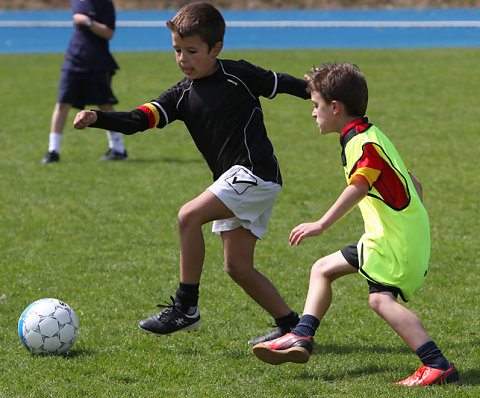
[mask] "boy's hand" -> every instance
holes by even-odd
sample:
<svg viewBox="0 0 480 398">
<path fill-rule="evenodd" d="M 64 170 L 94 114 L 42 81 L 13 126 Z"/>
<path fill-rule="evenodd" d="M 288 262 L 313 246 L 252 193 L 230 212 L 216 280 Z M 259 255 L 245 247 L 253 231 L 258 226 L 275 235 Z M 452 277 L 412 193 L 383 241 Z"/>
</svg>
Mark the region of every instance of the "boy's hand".
<svg viewBox="0 0 480 398">
<path fill-rule="evenodd" d="M 321 235 L 324 231 L 324 227 L 323 229 L 321 225 L 318 220 L 317 222 L 303 223 L 294 228 L 291 232 L 289 239 L 290 245 L 299 245 L 304 238 L 308 237 Z"/>
<path fill-rule="evenodd" d="M 84 129 L 97 121 L 97 115 L 95 111 L 83 110 L 77 114 L 74 120 L 73 125 L 75 129 L 79 129 L 80 130 Z"/>
</svg>

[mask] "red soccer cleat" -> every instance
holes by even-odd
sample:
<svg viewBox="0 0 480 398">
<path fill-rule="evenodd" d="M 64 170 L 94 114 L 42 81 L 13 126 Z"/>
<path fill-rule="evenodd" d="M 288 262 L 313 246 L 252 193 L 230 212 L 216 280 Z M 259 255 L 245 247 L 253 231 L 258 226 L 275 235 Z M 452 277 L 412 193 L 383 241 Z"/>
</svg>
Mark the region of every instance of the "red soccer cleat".
<svg viewBox="0 0 480 398">
<path fill-rule="evenodd" d="M 252 351 L 256 357 L 265 362 L 273 365 L 277 365 L 285 362 L 304 363 L 308 361 L 313 348 L 313 337 L 301 337 L 290 333 L 288 333 L 283 336 L 276 339 L 257 344 L 253 347 Z"/>
<path fill-rule="evenodd" d="M 452 361 L 450 368 L 447 370 L 442 370 L 431 367 L 426 366 L 422 366 L 411 376 L 407 378 L 396 383 L 396 384 L 410 386 L 425 386 L 437 384 L 452 383 L 458 382 L 459 378 L 459 374 Z"/>
</svg>

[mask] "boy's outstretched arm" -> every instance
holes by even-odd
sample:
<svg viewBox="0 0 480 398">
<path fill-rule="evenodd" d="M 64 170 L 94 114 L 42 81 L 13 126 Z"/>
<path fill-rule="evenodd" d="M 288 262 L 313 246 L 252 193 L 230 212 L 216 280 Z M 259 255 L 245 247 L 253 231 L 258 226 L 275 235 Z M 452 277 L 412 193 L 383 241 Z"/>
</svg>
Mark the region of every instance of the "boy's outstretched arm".
<svg viewBox="0 0 480 398">
<path fill-rule="evenodd" d="M 145 113 L 137 108 L 135 110 L 128 112 L 119 112 L 113 111 L 109 112 L 86 110 L 80 111 L 76 116 L 73 123 L 74 128 L 81 130 L 87 127 L 92 127 L 114 131 L 126 134 L 133 134 L 140 131 L 143 131 L 149 128 L 149 118 Z"/>
<path fill-rule="evenodd" d="M 297 78 L 285 73 L 277 73 L 278 81 L 278 93 L 284 93 L 296 96 L 305 99 L 310 99 L 310 93 L 307 92 L 307 88 L 308 80 L 306 79 L 304 80 Z"/>
<path fill-rule="evenodd" d="M 308 237 L 321 235 L 321 234 L 345 215 L 366 196 L 370 188 L 369 184 L 363 176 L 358 175 L 353 178 L 351 182 L 340 195 L 336 201 L 321 219 L 315 222 L 307 223 L 303 223 L 294 228 L 291 232 L 289 239 L 290 245 L 299 245 L 304 238 Z"/>
</svg>

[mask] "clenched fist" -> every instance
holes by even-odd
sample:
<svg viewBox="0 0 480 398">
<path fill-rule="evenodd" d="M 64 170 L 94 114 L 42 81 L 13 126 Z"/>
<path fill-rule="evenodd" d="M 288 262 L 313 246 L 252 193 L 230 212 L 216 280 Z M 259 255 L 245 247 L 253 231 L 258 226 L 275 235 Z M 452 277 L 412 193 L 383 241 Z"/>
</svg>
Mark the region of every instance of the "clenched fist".
<svg viewBox="0 0 480 398">
<path fill-rule="evenodd" d="M 76 114 L 73 124 L 74 128 L 80 130 L 84 129 L 97 121 L 97 115 L 95 111 L 85 110 L 84 110 Z"/>
</svg>

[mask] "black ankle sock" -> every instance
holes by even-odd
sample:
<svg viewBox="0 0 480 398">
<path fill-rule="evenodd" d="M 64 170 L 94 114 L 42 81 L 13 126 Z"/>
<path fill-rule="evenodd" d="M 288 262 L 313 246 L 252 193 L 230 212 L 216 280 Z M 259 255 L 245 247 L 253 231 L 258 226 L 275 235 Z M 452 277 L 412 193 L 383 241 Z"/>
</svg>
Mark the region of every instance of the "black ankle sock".
<svg viewBox="0 0 480 398">
<path fill-rule="evenodd" d="M 275 322 L 278 327 L 282 329 L 289 330 L 293 329 L 297 324 L 299 322 L 299 318 L 297 313 L 293 311 L 291 313 L 283 317 L 279 318 L 275 318 Z"/>
<path fill-rule="evenodd" d="M 304 337 L 313 336 L 315 335 L 315 332 L 318 327 L 320 322 L 315 316 L 306 314 L 301 317 L 299 322 L 296 327 L 292 331 L 292 333 L 298 336 Z"/>
<path fill-rule="evenodd" d="M 198 305 L 199 289 L 199 284 L 187 284 L 180 282 L 179 287 L 176 291 L 175 300 L 175 306 L 180 308 L 183 312 L 187 313 L 191 307 L 195 307 Z"/>
<path fill-rule="evenodd" d="M 416 349 L 415 352 L 417 354 L 424 365 L 442 370 L 446 370 L 450 368 L 450 364 L 433 340 L 425 343 Z"/>
</svg>

